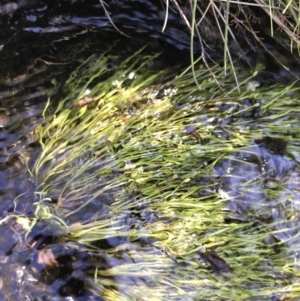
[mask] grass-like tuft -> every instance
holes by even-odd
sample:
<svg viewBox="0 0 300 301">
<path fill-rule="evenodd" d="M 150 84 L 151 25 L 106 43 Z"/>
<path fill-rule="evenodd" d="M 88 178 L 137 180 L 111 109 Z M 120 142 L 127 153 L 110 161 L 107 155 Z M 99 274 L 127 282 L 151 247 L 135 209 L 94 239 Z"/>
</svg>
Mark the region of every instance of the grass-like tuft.
<svg viewBox="0 0 300 301">
<path fill-rule="evenodd" d="M 220 79 L 211 68 L 218 62 L 222 61 L 224 77 L 226 78 L 228 69 L 232 70 L 238 90 L 240 83 L 236 68 L 241 65 L 247 68 L 258 71 L 266 70 L 266 78 L 270 68 L 274 68 L 274 64 L 283 70 L 282 74 L 275 75 L 275 81 L 283 81 L 290 82 L 298 78 L 299 74 L 295 65 L 299 65 L 299 47 L 300 43 L 299 26 L 299 1 L 269 1 L 257 0 L 242 2 L 229 0 L 225 1 L 206 1 L 192 0 L 186 1 L 172 0 L 165 1 L 166 13 L 170 10 L 178 10 L 178 18 L 182 18 L 190 31 L 191 41 L 191 48 L 190 52 L 192 67 L 199 57 L 195 57 L 194 44 L 199 43 L 201 50 L 201 59 L 221 89 Z M 199 87 L 195 73 L 194 79 Z M 274 72 L 281 73 L 280 71 L 272 69 Z M 221 60 L 220 53 L 224 53 Z M 167 26 L 166 20 L 163 28 Z"/>
</svg>

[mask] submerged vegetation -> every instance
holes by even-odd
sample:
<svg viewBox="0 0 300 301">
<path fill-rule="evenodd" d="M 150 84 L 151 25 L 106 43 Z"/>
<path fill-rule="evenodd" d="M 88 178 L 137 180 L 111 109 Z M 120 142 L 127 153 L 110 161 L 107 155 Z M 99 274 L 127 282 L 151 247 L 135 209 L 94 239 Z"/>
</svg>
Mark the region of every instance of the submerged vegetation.
<svg viewBox="0 0 300 301">
<path fill-rule="evenodd" d="M 204 1 L 126 1 L 105 1 L 96 0 L 86 5 L 85 1 L 52 1 L 43 7 L 28 2 L 28 9 L 3 16 L 2 66 L 0 83 L 1 171 L 2 195 L 0 259 L 0 300 L 75 300 L 297 300 L 299 293 L 299 159 L 299 43 L 298 4 L 294 1 L 264 2 Z M 191 67 L 187 53 L 191 45 Z"/>
<path fill-rule="evenodd" d="M 37 197 L 35 216 L 31 221 L 19 216 L 17 220 L 27 232 L 26 237 L 35 239 L 31 233 L 39 222 L 51 225 L 53 239 L 70 248 L 72 242 L 77 244 L 76 252 L 86 251 L 85 264 L 73 279 L 84 273 L 86 287 L 105 300 L 289 300 L 299 295 L 298 233 L 299 221 L 299 172 L 297 167 L 299 148 L 299 89 L 293 86 L 285 87 L 278 84 L 265 88 L 253 79 L 253 75 L 237 70 L 240 81 L 240 94 L 235 86 L 233 71 L 229 72 L 226 82 L 222 78 L 223 68 L 216 65 L 212 69 L 217 79 L 213 78 L 205 66 L 196 63 L 194 73 L 200 86 L 196 88 L 191 68 L 181 70 L 175 78 L 169 71 L 158 71 L 154 67 L 158 56 L 146 54 L 144 49 L 126 59 L 116 69 L 109 63 L 116 59 L 108 53 L 98 58 L 90 58 L 72 74 L 65 86 L 66 97 L 60 102 L 53 115 L 47 107 L 44 112 L 45 122 L 37 127 L 42 151 L 30 172 L 37 188 L 35 193 Z M 54 253 L 54 258 L 46 260 L 48 266 L 59 260 L 55 255 L 56 250 L 50 244 L 40 248 L 43 253 Z M 225 97 L 215 80 L 227 91 Z"/>
</svg>

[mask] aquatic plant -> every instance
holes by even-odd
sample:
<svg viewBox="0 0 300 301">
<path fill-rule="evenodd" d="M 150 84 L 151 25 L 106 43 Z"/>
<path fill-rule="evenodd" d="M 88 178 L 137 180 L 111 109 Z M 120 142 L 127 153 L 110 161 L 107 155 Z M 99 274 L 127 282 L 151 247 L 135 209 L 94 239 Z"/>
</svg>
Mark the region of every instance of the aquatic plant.
<svg viewBox="0 0 300 301">
<path fill-rule="evenodd" d="M 240 94 L 235 86 L 233 71 L 229 72 L 227 80 L 222 79 L 223 69 L 217 65 L 211 68 L 226 94 L 219 87 L 205 66 L 196 63 L 194 72 L 200 87 L 195 86 L 191 68 L 184 69 L 174 78 L 167 71 L 158 71 L 150 67 L 159 58 L 141 50 L 112 69 L 107 63 L 115 59 L 107 53 L 90 63 L 91 58 L 74 72 L 65 87 L 66 94 L 53 115 L 44 110 L 45 122 L 38 128 L 42 152 L 31 172 L 37 186 L 36 220 L 50 220 L 54 218 L 61 226 L 63 241 L 76 241 L 91 254 L 86 272 L 93 281 L 93 290 L 106 300 L 265 300 L 297 296 L 299 290 L 297 246 L 298 217 L 295 210 L 298 206 L 298 192 L 294 191 L 290 179 L 299 176 L 295 169 L 299 151 L 298 147 L 299 93 L 297 88 L 278 85 L 261 88 L 251 75 L 236 69 L 240 82 Z M 276 152 L 270 145 L 274 140 L 264 139 L 265 135 L 288 141 L 288 146 L 282 141 L 282 150 Z M 274 160 L 285 164 L 281 172 L 271 165 Z"/>
</svg>

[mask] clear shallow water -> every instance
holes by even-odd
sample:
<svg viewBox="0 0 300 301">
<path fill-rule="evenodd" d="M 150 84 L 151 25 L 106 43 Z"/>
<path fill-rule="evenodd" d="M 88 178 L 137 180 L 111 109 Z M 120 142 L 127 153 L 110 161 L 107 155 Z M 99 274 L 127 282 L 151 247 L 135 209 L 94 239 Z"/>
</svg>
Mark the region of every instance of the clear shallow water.
<svg viewBox="0 0 300 301">
<path fill-rule="evenodd" d="M 298 112 L 292 112 L 271 122 L 266 116 L 273 114 L 259 109 L 262 101 L 256 100 L 258 105 L 251 110 L 242 111 L 256 102 L 245 99 L 232 107 L 232 102 L 213 102 L 206 104 L 202 97 L 198 107 L 188 103 L 176 108 L 190 114 L 192 125 L 201 124 L 206 130 L 202 134 L 206 145 L 217 143 L 210 136 L 218 137 L 225 145 L 239 131 L 249 133 L 248 127 L 254 131 L 262 129 L 260 137 L 253 137 L 250 145 L 237 144 L 235 149 L 227 150 L 224 146 L 224 154 L 206 175 L 198 174 L 198 170 L 209 165 L 210 154 L 199 155 L 199 166 L 184 166 L 184 161 L 191 160 L 191 153 L 197 153 L 202 151 L 198 141 L 185 133 L 185 125 L 161 134 L 158 127 L 146 134 L 155 137 L 156 142 L 144 139 L 144 147 L 152 146 L 144 154 L 138 141 L 127 139 L 119 143 L 132 147 L 132 157 L 127 158 L 125 171 L 134 179 L 136 173 L 140 184 L 156 181 L 161 193 L 153 196 L 141 184 L 107 189 L 91 201 L 90 194 L 77 200 L 75 213 L 72 201 L 66 206 L 70 213 L 64 219 L 69 226 L 79 222 L 110 220 L 111 227 L 106 227 L 106 232 L 113 231 L 113 236 L 101 238 L 97 232 L 92 242 L 88 241 L 77 242 L 76 238 L 70 239 L 57 220 L 45 219 L 36 219 L 37 215 L 44 216 L 49 214 L 46 207 L 60 202 L 60 189 L 65 182 L 63 172 L 47 182 L 54 185 L 49 189 L 44 202 L 45 208 L 37 206 L 39 185 L 47 166 L 41 169 L 36 179 L 29 174 L 26 164 L 31 168 L 40 156 L 41 148 L 34 130 L 43 119 L 43 112 L 50 95 L 53 108 L 67 92 L 65 83 L 72 71 L 94 52 L 108 50 L 103 44 L 109 35 L 96 33 L 93 27 L 103 27 L 103 19 L 65 16 L 57 19 L 53 10 L 52 25 L 63 24 L 57 36 L 35 35 L 42 27 L 44 34 L 52 33 L 48 23 L 43 27 L 34 23 L 31 27 L 25 22 L 11 42 L 5 42 L 3 57 L 11 59 L 3 64 L 0 94 L 1 109 L 1 218 L 11 216 L 1 223 L 2 240 L 0 244 L 1 274 L 2 279 L 1 292 L 3 300 L 103 300 L 131 299 L 146 300 L 153 298 L 164 300 L 166 295 L 156 295 L 159 290 L 170 291 L 168 299 L 198 300 L 200 295 L 205 300 L 241 300 L 242 293 L 238 292 L 238 287 L 248 290 L 246 300 L 280 300 L 285 297 L 284 287 L 299 283 L 298 279 L 287 268 L 298 268 L 298 183 L 299 176 L 297 144 Z M 183 181 L 190 179 L 199 183 L 199 190 L 194 192 L 199 200 L 194 204 L 171 200 L 190 193 L 181 186 L 174 192 L 167 183 L 176 180 L 175 171 L 187 175 Z M 123 171 L 118 165 L 120 156 L 116 150 L 108 158 L 109 165 L 115 167 L 111 176 L 102 178 L 96 183 L 79 182 L 70 187 L 69 194 L 76 186 L 94 193 L 107 185 Z M 251 271 L 267 269 L 269 275 L 264 281 L 240 276 L 244 280 L 224 279 L 217 272 L 221 271 L 229 272 L 238 270 L 239 264 L 244 265 Z M 259 141 L 262 137 L 279 135 L 270 124 L 284 124 L 289 118 L 292 131 L 284 130 L 285 135 L 295 136 L 290 139 L 286 150 L 284 145 L 275 150 L 268 144 L 281 144 L 281 140 L 270 141 L 264 140 Z M 178 230 L 163 235 L 179 241 L 176 253 L 165 247 L 157 230 L 155 237 L 140 234 L 150 234 L 155 223 L 166 229 L 177 223 Z M 167 35 L 165 42 L 186 50 L 189 41 L 178 39 L 182 33 L 178 28 L 170 26 L 170 31 L 176 34 Z M 261 249 L 274 244 L 274 258 L 266 258 L 256 266 L 252 263 L 255 253 L 260 254 Z M 232 238 L 222 241 L 215 233 L 223 231 L 233 223 L 245 223 L 245 227 L 231 232 Z M 140 41 L 133 41 L 131 46 L 126 39 L 118 43 L 117 51 L 129 52 L 140 46 Z M 261 231 L 261 226 L 269 227 L 271 234 L 262 236 L 261 245 L 252 241 L 255 233 Z M 222 222 L 202 232 L 201 227 L 212 219 L 209 215 L 215 213 Z M 142 22 L 136 33 L 148 30 L 147 21 L 152 15 L 135 15 Z M 284 258 L 288 267 L 284 270 L 274 269 L 276 256 Z M 234 251 L 238 244 L 244 249 L 240 263 L 235 261 Z M 218 251 L 200 254 L 199 249 L 204 242 Z M 201 196 L 213 194 L 218 202 L 206 205 Z M 104 165 L 93 158 L 88 173 L 93 174 L 93 167 L 101 169 Z M 159 62 L 158 67 L 171 65 L 166 51 Z M 84 158 L 78 155 L 73 166 L 91 159 L 91 155 L 87 151 Z M 171 160 L 166 164 L 163 157 L 169 157 L 160 149 L 174 143 L 169 150 Z M 137 232 L 135 240 L 117 231 L 119 226 L 122 230 Z M 166 209 L 168 216 L 154 205 L 164 201 L 169 204 Z M 199 248 L 188 256 L 181 255 L 180 251 L 193 247 Z M 156 21 L 151 36 L 157 38 L 160 27 Z M 185 156 L 179 169 L 172 163 L 181 156 Z M 21 51 L 13 56 L 8 49 L 17 45 Z M 197 277 L 189 279 L 186 274 L 189 269 L 196 271 Z M 147 182 L 148 170 L 153 173 L 152 168 L 157 173 Z M 120 23 L 126 23 L 126 15 L 119 14 Z M 256 296 L 255 291 L 262 292 L 266 288 L 269 294 Z M 219 238 L 226 247 L 218 249 L 220 244 L 213 242 Z M 159 182 L 160 177 L 168 173 L 168 181 Z M 86 27 L 90 30 L 90 34 L 78 34 Z M 120 207 L 128 203 L 127 209 L 120 212 L 116 208 Z M 67 33 L 70 40 L 57 42 Z M 149 158 L 149 163 L 139 163 L 143 158 Z M 188 223 L 196 225 L 194 230 L 189 230 Z M 97 268 L 98 278 L 94 282 L 93 275 Z M 199 290 L 192 285 L 193 281 L 198 281 Z M 191 210 L 192 206 L 202 206 L 197 211 Z M 223 292 L 233 287 L 231 295 Z M 209 291 L 217 291 L 210 298 Z M 284 288 L 277 296 L 275 291 Z M 117 58 L 111 65 L 119 64 Z M 138 167 L 131 172 L 131 165 Z M 124 29 L 129 29 L 131 25 L 126 24 Z M 75 30 L 76 34 L 72 35 L 69 30 Z M 182 99 L 187 99 L 183 90 Z M 182 53 L 175 52 L 180 59 Z M 76 132 L 71 132 L 70 136 L 76 136 Z M 47 14 L 39 18 L 49 18 Z M 88 201 L 88 206 L 80 207 Z M 41 40 L 35 45 L 37 37 Z M 143 288 L 148 292 L 146 298 Z M 272 293 L 272 286 L 277 289 Z M 142 126 L 138 132 L 145 130 Z"/>
</svg>

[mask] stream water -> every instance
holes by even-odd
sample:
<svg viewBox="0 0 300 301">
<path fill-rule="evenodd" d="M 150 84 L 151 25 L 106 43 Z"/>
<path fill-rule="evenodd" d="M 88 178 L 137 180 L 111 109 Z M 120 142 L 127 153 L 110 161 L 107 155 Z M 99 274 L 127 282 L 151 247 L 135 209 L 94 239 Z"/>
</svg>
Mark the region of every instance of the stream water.
<svg viewBox="0 0 300 301">
<path fill-rule="evenodd" d="M 272 234 L 263 237 L 259 246 L 252 246 L 247 225 L 245 232 L 234 232 L 240 245 L 245 244 L 244 258 L 270 245 L 277 257 L 282 253 L 290 259 L 286 264 L 293 272 L 272 269 L 272 259 L 266 258 L 270 279 L 256 283 L 251 279 L 232 282 L 231 296 L 222 295 L 222 283 L 230 283 L 229 278 L 218 279 L 216 286 L 206 274 L 213 270 L 213 279 L 219 272 L 232 273 L 235 259 L 224 262 L 215 251 L 208 251 L 203 255 L 178 256 L 155 244 L 154 238 L 137 238 L 138 245 L 120 234 L 94 242 L 95 246 L 109 251 L 100 255 L 81 242 L 65 238 L 65 233 L 55 220 L 37 218 L 37 213 L 47 209 L 38 206 L 37 188 L 48 183 L 39 183 L 39 174 L 35 178 L 31 172 L 43 150 L 37 128 L 45 119 L 45 108 L 48 107 L 47 114 L 54 112 L 60 101 L 67 94 L 66 83 L 72 72 L 91 56 L 96 54 L 96 59 L 107 53 L 113 53 L 105 68 L 113 68 L 146 44 L 148 53 L 162 52 L 159 59 L 152 67 L 154 71 L 189 65 L 190 36 L 183 20 L 173 11 L 169 11 L 167 27 L 162 35 L 164 10 L 150 1 L 127 1 L 106 8 L 112 13 L 113 24 L 108 20 L 99 1 L 34 1 L 30 4 L 23 0 L 10 8 L 0 3 L 0 184 L 0 230 L 0 300 L 40 301 L 128 300 L 156 300 L 300 300 L 296 295 L 288 295 L 299 282 L 299 269 L 298 236 L 300 191 L 299 186 L 298 122 L 299 118 L 298 103 L 292 104 L 296 95 L 284 94 L 279 100 L 288 99 L 289 111 L 275 121 L 267 118 L 277 111 L 264 108 L 265 98 L 247 99 L 242 97 L 234 103 L 228 101 L 206 102 L 197 94 L 186 96 L 182 87 L 182 98 L 188 101 L 175 104 L 175 109 L 191 116 L 193 126 L 182 124 L 183 139 L 176 133 L 168 133 L 167 137 L 158 137 L 157 142 L 166 139 L 174 144 L 174 158 L 182 155 L 180 149 L 186 143 L 191 148 L 195 142 L 192 138 L 186 142 L 189 134 L 194 135 L 198 143 L 193 150 L 196 155 L 202 152 L 200 142 L 209 145 L 212 136 L 225 141 L 236 139 L 234 131 L 247 135 L 253 131 L 260 131 L 261 135 L 251 140 L 251 145 L 236 144 L 236 149 L 224 150 L 224 154 L 214 165 L 209 157 L 199 158 L 199 170 L 211 164 L 210 174 L 191 180 L 199 183 L 199 196 L 217 194 L 224 214 L 224 229 L 229 225 L 242 223 L 268 227 Z M 95 213 L 111 220 L 112 227 L 149 231 L 145 225 L 156 223 L 172 225 L 177 218 L 166 220 L 158 210 L 150 209 L 149 200 L 140 201 L 130 185 L 123 202 L 137 202 L 129 209 L 115 216 L 111 208 L 117 199 L 118 191 L 127 187 L 107 189 L 91 202 L 88 196 L 78 200 L 76 213 L 66 216 L 65 223 L 72 224 L 85 221 L 98 221 Z M 163 157 L 153 141 L 153 152 L 141 155 L 150 159 L 149 166 L 139 166 L 137 149 L 132 141 L 132 158 L 127 159 L 126 166 L 136 165 L 138 174 L 149 168 L 157 169 L 157 174 L 166 172 L 169 167 L 172 180 L 177 179 L 172 173 L 172 160 L 160 167 L 153 157 Z M 203 291 L 193 291 L 187 282 L 182 282 L 179 276 L 186 267 L 192 270 L 195 264 L 200 279 L 205 285 Z M 294 81 L 294 74 L 290 79 L 285 71 L 267 70 L 256 79 L 262 87 L 274 81 L 289 82 Z M 61 175 L 57 173 L 57 179 L 49 190 L 45 203 L 60 203 Z M 102 184 L 94 188 L 93 193 L 104 188 L 120 172 L 116 169 Z M 127 274 L 118 269 L 114 277 L 108 271 L 131 264 L 137 269 Z M 170 278 L 170 284 L 151 276 L 151 272 L 159 270 Z M 86 158 L 78 157 L 72 166 L 83 164 L 93 156 L 85 152 Z M 99 270 L 102 277 L 99 281 L 103 288 L 102 292 L 95 284 L 93 276 Z M 170 290 L 169 295 L 155 295 L 157 282 L 163 290 Z M 207 130 L 202 138 L 193 129 L 199 125 Z M 142 266 L 140 252 L 155 268 Z M 253 291 L 253 295 L 238 293 L 239 285 Z M 118 155 L 105 158 L 112 166 L 117 165 Z M 168 189 L 168 183 L 157 183 L 163 196 Z M 153 288 L 150 296 L 143 296 L 143 286 Z M 211 229 L 211 241 L 207 237 L 207 245 L 213 244 L 213 233 L 223 229 Z M 193 174 L 198 167 L 188 166 L 185 174 Z M 103 168 L 95 159 L 88 168 Z M 125 116 L 134 115 L 135 107 L 130 107 Z M 195 42 L 194 54 L 200 54 L 200 46 Z M 269 289 L 266 295 L 255 293 L 264 290 L 264 284 Z M 282 128 L 282 133 L 277 130 L 289 120 L 289 128 Z M 210 58 L 218 58 L 224 54 L 212 53 Z M 177 191 L 166 194 L 166 200 L 173 194 L 177 198 Z M 191 214 L 183 207 L 180 212 L 184 215 Z M 230 257 L 230 247 L 222 255 Z M 161 202 L 156 194 L 152 201 Z M 199 107 L 193 107 L 198 97 Z M 203 270 L 208 262 L 209 272 Z M 215 290 L 210 298 L 208 290 Z M 85 188 L 85 183 L 76 187 Z M 183 189 L 182 194 L 190 195 Z M 88 206 L 80 207 L 88 201 Z M 195 237 L 185 237 L 192 241 Z M 143 132 L 142 126 L 137 132 Z"/>
</svg>

